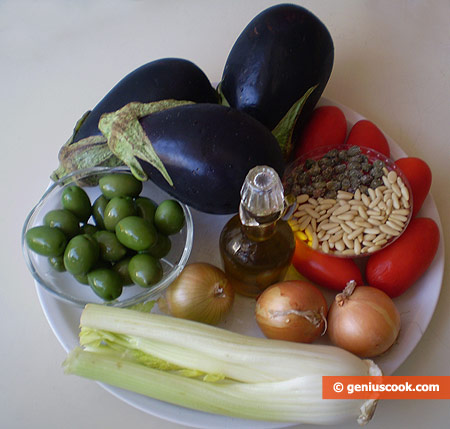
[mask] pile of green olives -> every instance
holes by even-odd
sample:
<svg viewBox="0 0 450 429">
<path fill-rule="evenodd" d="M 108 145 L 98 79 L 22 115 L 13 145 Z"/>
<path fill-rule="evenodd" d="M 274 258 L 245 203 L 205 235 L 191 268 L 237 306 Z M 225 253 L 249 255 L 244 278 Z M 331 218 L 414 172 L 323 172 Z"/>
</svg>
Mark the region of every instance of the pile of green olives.
<svg viewBox="0 0 450 429">
<path fill-rule="evenodd" d="M 61 201 L 62 208 L 49 211 L 44 217 L 44 224 L 28 230 L 25 237 L 28 247 L 33 251 L 48 258 L 50 265 L 59 272 L 66 271 L 75 277 L 79 283 L 89 285 L 96 295 L 107 301 L 116 300 L 121 294 L 124 286 L 135 284 L 148 289 L 163 278 L 163 269 L 160 260 L 168 254 L 172 245 L 170 236 L 179 232 L 185 224 L 184 210 L 177 201 L 169 199 L 157 204 L 151 199 L 140 195 L 142 190 L 142 183 L 129 173 L 114 173 L 102 176 L 99 180 L 100 196 L 91 204 L 90 198 L 82 187 L 73 184 L 66 187 L 62 192 Z"/>
</svg>

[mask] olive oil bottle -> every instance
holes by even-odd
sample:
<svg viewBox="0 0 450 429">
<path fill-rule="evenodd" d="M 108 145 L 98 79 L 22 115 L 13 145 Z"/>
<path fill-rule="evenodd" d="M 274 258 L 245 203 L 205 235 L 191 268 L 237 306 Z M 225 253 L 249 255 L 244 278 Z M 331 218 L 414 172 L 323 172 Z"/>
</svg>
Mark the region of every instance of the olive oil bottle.
<svg viewBox="0 0 450 429">
<path fill-rule="evenodd" d="M 241 190 L 241 201 L 238 214 L 231 218 L 221 232 L 219 245 L 225 272 L 234 286 L 236 292 L 249 297 L 256 297 L 269 286 L 283 279 L 291 261 L 295 247 L 295 240 L 291 229 L 288 223 L 282 219 L 286 209 L 283 187 L 280 179 L 275 170 L 267 166 L 258 166 L 249 171 Z"/>
</svg>

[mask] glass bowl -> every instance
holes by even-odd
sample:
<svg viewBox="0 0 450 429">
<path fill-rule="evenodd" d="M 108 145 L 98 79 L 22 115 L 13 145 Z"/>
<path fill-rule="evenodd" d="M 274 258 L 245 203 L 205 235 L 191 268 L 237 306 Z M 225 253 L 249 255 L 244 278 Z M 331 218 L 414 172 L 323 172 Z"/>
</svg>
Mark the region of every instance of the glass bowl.
<svg viewBox="0 0 450 429">
<path fill-rule="evenodd" d="M 393 160 L 374 150 L 358 146 L 350 147 L 344 145 L 336 147 L 320 147 L 295 160 L 286 169 L 283 179 L 285 194 L 295 198 L 295 208 L 291 210 L 289 221 L 296 237 L 306 242 L 317 251 L 338 257 L 351 258 L 358 258 L 374 254 L 394 242 L 405 230 L 411 218 L 412 194 L 410 185 L 406 177 Z"/>
<path fill-rule="evenodd" d="M 130 172 L 127 167 L 96 167 L 87 169 L 76 171 L 51 184 L 42 197 L 26 218 L 22 232 L 22 249 L 28 268 L 38 284 L 59 299 L 83 307 L 88 303 L 101 303 L 118 307 L 127 307 L 156 298 L 163 291 L 172 283 L 186 265 L 192 249 L 193 241 L 193 221 L 190 208 L 181 203 L 185 217 L 185 223 L 181 231 L 176 234 L 170 236 L 172 245 L 169 253 L 160 260 L 163 268 L 163 277 L 159 282 L 149 288 L 144 288 L 137 285 L 124 286 L 120 297 L 112 301 L 105 301 L 94 293 L 90 286 L 80 283 L 70 274 L 66 272 L 57 272 L 50 264 L 47 257 L 38 254 L 29 249 L 26 243 L 25 236 L 28 230 L 36 226 L 44 224 L 43 220 L 46 213 L 51 210 L 61 208 L 61 196 L 63 191 L 67 186 L 76 184 L 83 187 L 90 199 L 92 204 L 101 193 L 99 188 L 96 184 L 99 178 L 107 174 Z M 140 195 L 154 200 L 157 204 L 171 197 L 150 181 L 145 181 Z M 92 217 L 88 222 L 93 224 Z"/>
</svg>

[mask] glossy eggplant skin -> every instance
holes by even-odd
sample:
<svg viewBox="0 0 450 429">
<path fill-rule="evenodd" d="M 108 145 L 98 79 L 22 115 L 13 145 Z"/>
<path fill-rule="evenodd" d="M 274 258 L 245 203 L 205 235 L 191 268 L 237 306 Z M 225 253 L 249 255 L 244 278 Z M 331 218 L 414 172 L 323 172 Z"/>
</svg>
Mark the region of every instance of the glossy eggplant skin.
<svg viewBox="0 0 450 429">
<path fill-rule="evenodd" d="M 241 33 L 232 48 L 227 59 L 221 82 L 221 91 L 230 106 L 248 113 L 273 130 L 293 104 L 303 96 L 307 90 L 317 84 L 319 85 L 310 96 L 299 119 L 298 126 L 309 116 L 320 97 L 330 77 L 334 59 L 334 46 L 330 33 L 324 24 L 312 13 L 300 6 L 289 4 L 281 4 L 266 9 L 254 18 Z"/>
<path fill-rule="evenodd" d="M 270 165 L 282 176 L 284 169 L 284 160 L 277 141 L 269 130 L 258 121 L 244 113 L 225 106 L 213 104 L 196 104 L 177 107 L 144 117 L 140 121 L 156 152 L 165 166 L 174 183 L 172 188 L 158 171 L 148 163 L 141 161 L 144 170 L 152 181 L 175 198 L 202 212 L 217 214 L 229 214 L 238 212 L 240 200 L 240 191 L 246 175 L 250 169 L 257 165 Z"/>
<path fill-rule="evenodd" d="M 143 65 L 127 75 L 113 87 L 105 97 L 94 107 L 75 134 L 74 142 L 90 136 L 101 134 L 98 128 L 98 122 L 102 114 L 116 111 L 132 101 L 146 103 L 165 99 L 186 100 L 201 103 L 218 103 L 217 93 L 202 70 L 193 63 L 187 60 L 178 58 L 163 58 Z"/>
</svg>

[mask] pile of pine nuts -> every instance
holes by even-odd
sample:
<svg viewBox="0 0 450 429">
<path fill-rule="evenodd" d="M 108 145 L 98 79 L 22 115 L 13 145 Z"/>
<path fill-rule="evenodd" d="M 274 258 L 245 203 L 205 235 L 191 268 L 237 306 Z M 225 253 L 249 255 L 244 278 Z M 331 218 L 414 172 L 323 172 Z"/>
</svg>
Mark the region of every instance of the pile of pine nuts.
<svg viewBox="0 0 450 429">
<path fill-rule="evenodd" d="M 353 256 L 374 252 L 380 249 L 395 237 L 399 236 L 405 228 L 410 215 L 410 195 L 407 187 L 400 176 L 393 170 L 389 171 L 384 167 L 382 179 L 384 184 L 374 189 L 368 188 L 368 195 L 357 190 L 353 193 L 339 190 L 336 199 L 319 198 L 315 199 L 306 194 L 297 196 L 297 207 L 289 221 L 292 229 L 298 237 L 307 242 L 313 249 L 320 250 L 326 253 Z"/>
</svg>

